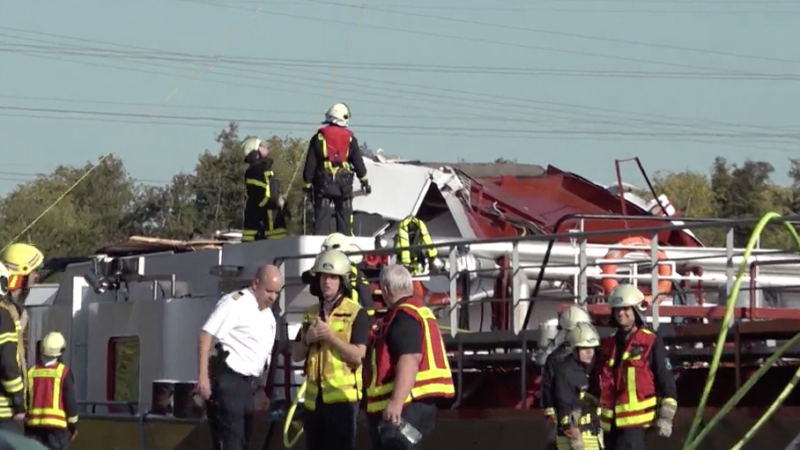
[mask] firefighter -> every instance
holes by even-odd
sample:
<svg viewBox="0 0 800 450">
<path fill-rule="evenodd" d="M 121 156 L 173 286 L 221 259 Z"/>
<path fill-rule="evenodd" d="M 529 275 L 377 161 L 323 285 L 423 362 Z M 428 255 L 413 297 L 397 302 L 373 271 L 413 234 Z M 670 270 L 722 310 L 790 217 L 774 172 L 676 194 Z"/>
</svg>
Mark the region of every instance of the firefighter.
<svg viewBox="0 0 800 450">
<path fill-rule="evenodd" d="M 368 315 L 374 315 L 374 302 L 367 277 L 358 267 L 357 255 L 349 256 L 350 264 L 350 270 L 349 283 L 350 289 L 348 296 L 353 300 L 358 302 L 362 307 L 366 309 Z M 341 233 L 332 233 L 326 237 L 321 246 L 321 252 L 328 250 L 338 250 L 344 252 L 361 251 L 358 247 L 349 243 L 349 238 Z M 319 288 L 319 284 L 312 269 L 304 272 L 301 276 L 301 280 L 304 284 L 309 285 L 309 291 L 311 295 L 319 298 L 321 294 Z"/>
<path fill-rule="evenodd" d="M 67 450 L 72 439 L 77 436 L 78 409 L 74 375 L 63 362 L 62 356 L 67 344 L 64 337 L 60 332 L 51 332 L 44 337 L 40 344 L 41 360 L 27 371 L 28 387 L 28 409 L 25 424 L 25 432 L 27 436 L 41 443 L 51 450 Z"/>
<path fill-rule="evenodd" d="M 272 169 L 273 159 L 268 157 L 269 151 L 266 142 L 253 136 L 244 140 L 241 145 L 248 167 L 245 173 L 246 192 L 247 196 L 244 213 L 242 240 L 244 242 L 257 240 L 282 238 L 287 236 L 287 219 L 285 211 L 285 196 L 280 194 L 280 183 L 276 178 Z"/>
<path fill-rule="evenodd" d="M 358 411 L 362 393 L 362 361 L 365 355 L 369 337 L 369 319 L 365 311 L 358 303 L 347 297 L 350 262 L 345 254 L 337 250 L 328 250 L 318 255 L 313 268 L 321 294 L 320 303 L 306 310 L 303 325 L 292 346 L 292 356 L 295 361 L 305 360 L 306 388 L 304 402 L 305 409 L 304 424 L 307 450 L 355 450 Z"/>
<path fill-rule="evenodd" d="M 18 326 L 11 313 L 13 309 L 5 308 L 0 308 L 0 387 L 0 430 L 5 430 L 23 434 L 22 422 L 25 416 L 24 393 L 24 385 L 19 358 L 20 353 L 18 349 L 20 346 Z M 5 265 L 0 264 L 0 296 L 5 297 L 9 294 L 8 287 L 12 275 Z"/>
<path fill-rule="evenodd" d="M 36 271 L 44 262 L 44 255 L 39 249 L 31 245 L 22 243 L 15 243 L 8 246 L 0 255 L 0 261 L 7 269 L 10 275 L 8 283 L 7 294 L 0 299 L 0 307 L 8 311 L 14 322 L 18 340 L 17 357 L 23 375 L 27 372 L 27 360 L 25 350 L 26 335 L 28 316 L 22 304 L 31 286 L 37 282 L 38 278 Z"/>
<path fill-rule="evenodd" d="M 368 195 L 371 191 L 361 150 L 357 140 L 349 128 L 350 110 L 344 103 L 337 103 L 327 111 L 323 125 L 311 139 L 309 145 L 303 173 L 304 190 L 312 202 L 314 210 L 314 235 L 325 235 L 331 231 L 342 233 L 349 236 L 353 236 L 353 175 L 358 178 L 362 191 Z M 336 222 L 335 230 L 330 229 L 332 211 Z"/>
<path fill-rule="evenodd" d="M 415 216 L 411 215 L 402 220 L 398 225 L 397 232 L 394 238 L 394 246 L 397 250 L 397 263 L 404 265 L 414 276 L 426 273 L 433 264 L 433 260 L 438 256 L 438 252 L 437 248 L 433 247 L 433 242 L 427 228 L 426 224 L 421 220 Z M 428 246 L 422 249 L 406 250 L 401 249 L 423 245 Z"/>
<path fill-rule="evenodd" d="M 633 285 L 620 285 L 609 295 L 609 303 L 612 309 L 611 325 L 617 329 L 615 335 L 602 340 L 597 368 L 599 375 L 597 379 L 600 395 L 601 421 L 606 432 L 606 447 L 611 450 L 645 449 L 645 430 L 653 425 L 661 437 L 669 437 L 672 432 L 672 424 L 677 408 L 677 392 L 675 380 L 663 341 L 657 334 L 645 327 L 645 295 Z"/>
<path fill-rule="evenodd" d="M 387 450 L 396 448 L 421 449 L 420 445 L 433 431 L 437 413 L 436 399 L 453 397 L 455 390 L 448 359 L 436 316 L 420 299 L 414 296 L 413 277 L 404 266 L 394 264 L 383 268 L 380 277 L 380 287 L 389 310 L 383 320 L 375 340 L 369 372 L 366 379 L 370 380 L 367 389 L 367 413 L 372 450 Z M 397 424 L 402 420 L 416 429 L 422 436 L 421 440 L 412 446 L 397 435 L 397 427 L 385 426 L 387 422 Z"/>
<path fill-rule="evenodd" d="M 542 373 L 541 388 L 542 405 L 544 409 L 544 414 L 548 422 L 548 443 L 551 448 L 556 445 L 556 435 L 558 430 L 555 406 L 551 381 L 559 366 L 573 353 L 571 343 L 567 338 L 572 330 L 582 323 L 591 323 L 591 318 L 585 310 L 577 306 L 573 305 L 559 315 L 557 336 L 550 343 L 545 351 L 548 353 Z"/>
<path fill-rule="evenodd" d="M 570 353 L 557 368 L 552 380 L 552 389 L 558 427 L 558 434 L 556 438 L 556 449 L 561 450 L 598 450 L 603 446 L 597 399 L 590 391 L 590 373 L 596 349 L 600 344 L 599 334 L 590 323 L 580 322 L 567 333 L 567 340 L 571 349 Z"/>
</svg>

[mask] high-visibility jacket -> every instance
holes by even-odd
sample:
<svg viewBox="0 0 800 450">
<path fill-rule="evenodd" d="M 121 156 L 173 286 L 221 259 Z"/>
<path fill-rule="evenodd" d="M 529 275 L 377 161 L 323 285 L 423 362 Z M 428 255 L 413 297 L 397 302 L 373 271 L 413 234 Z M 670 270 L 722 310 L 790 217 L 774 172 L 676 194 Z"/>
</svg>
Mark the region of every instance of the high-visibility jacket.
<svg viewBox="0 0 800 450">
<path fill-rule="evenodd" d="M 424 258 L 432 259 L 438 256 L 438 250 L 432 246 L 433 242 L 429 233 L 427 227 L 423 221 L 414 216 L 408 216 L 399 223 L 396 236 L 395 234 L 394 247 L 400 249 L 397 253 L 398 263 L 405 266 L 412 274 L 416 275 L 424 271 Z M 423 245 L 429 246 L 422 250 L 410 250 L 401 248 Z"/>
<path fill-rule="evenodd" d="M 599 378 L 601 421 L 603 428 L 608 430 L 613 426 L 620 428 L 643 427 L 650 426 L 655 419 L 658 400 L 654 379 L 649 363 L 649 358 L 656 336 L 653 332 L 644 328 L 638 328 L 628 339 L 621 356 L 619 366 L 615 368 L 617 343 L 615 335 L 601 340 L 599 364 Z"/>
<path fill-rule="evenodd" d="M 55 365 L 49 366 L 36 365 L 30 368 L 27 374 L 28 384 L 28 409 L 26 417 L 26 426 L 65 429 L 78 422 L 78 416 L 75 407 L 74 402 L 65 401 L 67 390 L 74 392 L 74 383 L 67 385 L 73 379 L 69 376 L 69 370 L 62 362 Z"/>
<path fill-rule="evenodd" d="M 24 411 L 24 387 L 23 374 L 20 369 L 20 348 L 23 344 L 18 340 L 21 333 L 21 327 L 18 320 L 15 320 L 7 306 L 0 308 L 0 387 L 0 420 L 9 420 L 17 413 Z"/>
<path fill-rule="evenodd" d="M 420 351 L 422 358 L 416 376 L 415 383 L 404 403 L 426 398 L 452 398 L 455 392 L 451 371 L 444 344 L 435 315 L 416 298 L 409 298 L 391 307 L 385 317 L 376 337 L 369 370 L 367 377 L 369 381 L 366 391 L 367 401 L 367 413 L 380 413 L 387 407 L 394 387 L 396 360 L 389 352 L 386 341 L 386 336 L 392 322 L 401 309 L 419 322 L 422 328 L 422 343 Z"/>
<path fill-rule="evenodd" d="M 20 367 L 21 374 L 25 374 L 27 370 L 25 343 L 25 334 L 28 319 L 26 311 L 15 303 L 8 300 L 0 300 L 0 308 L 7 310 L 14 322 L 14 326 L 17 334 L 17 362 Z"/>
<path fill-rule="evenodd" d="M 286 218 L 278 202 L 280 194 L 280 185 L 273 171 L 268 169 L 272 166 L 271 158 L 252 165 L 247 170 L 245 174 L 246 192 L 247 196 L 244 213 L 242 241 L 251 241 L 259 239 L 276 239 L 288 236 L 286 226 Z"/>
<path fill-rule="evenodd" d="M 309 410 L 316 410 L 316 403 L 320 393 L 323 404 L 354 402 L 360 401 L 363 383 L 361 365 L 355 366 L 343 361 L 337 352 L 327 342 L 311 345 L 305 363 L 305 368 L 307 384 L 304 401 L 305 408 Z M 345 342 L 350 342 L 353 324 L 361 307 L 358 303 L 344 296 L 327 316 L 327 321 L 335 336 Z M 305 310 L 304 324 L 311 324 L 319 315 L 319 304 Z"/>
</svg>

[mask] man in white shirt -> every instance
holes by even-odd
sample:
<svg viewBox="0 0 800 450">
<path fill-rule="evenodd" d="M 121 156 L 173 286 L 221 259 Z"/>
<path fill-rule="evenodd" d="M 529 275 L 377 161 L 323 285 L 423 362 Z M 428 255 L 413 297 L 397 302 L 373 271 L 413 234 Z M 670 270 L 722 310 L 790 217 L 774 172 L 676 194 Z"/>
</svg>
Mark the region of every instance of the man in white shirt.
<svg viewBox="0 0 800 450">
<path fill-rule="evenodd" d="M 281 275 L 277 266 L 265 265 L 260 267 L 248 288 L 227 294 L 221 298 L 200 333 L 199 344 L 198 389 L 202 397 L 207 400 L 207 413 L 215 450 L 246 450 L 253 430 L 254 396 L 259 378 L 265 370 L 274 347 L 277 325 L 271 307 L 282 289 Z M 213 340 L 217 341 L 218 354 L 213 363 L 209 363 Z"/>
</svg>

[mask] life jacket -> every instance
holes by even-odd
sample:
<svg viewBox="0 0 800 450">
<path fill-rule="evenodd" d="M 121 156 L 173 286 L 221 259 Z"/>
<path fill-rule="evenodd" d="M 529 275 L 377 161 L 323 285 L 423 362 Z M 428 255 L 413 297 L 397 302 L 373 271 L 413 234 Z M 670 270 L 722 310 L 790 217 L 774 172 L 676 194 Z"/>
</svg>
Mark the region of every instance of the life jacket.
<svg viewBox="0 0 800 450">
<path fill-rule="evenodd" d="M 319 393 L 324 404 L 358 402 L 361 398 L 363 382 L 361 365 L 354 366 L 344 362 L 336 351 L 327 342 L 311 345 L 305 364 L 305 368 L 307 384 L 304 401 L 305 408 L 309 410 L 315 410 Z M 334 307 L 326 320 L 336 337 L 345 342 L 350 342 L 352 326 L 361 307 L 358 303 L 344 296 Z M 305 310 L 304 325 L 310 325 L 319 315 L 319 304 Z"/>
<path fill-rule="evenodd" d="M 323 165 L 324 172 L 334 177 L 340 168 L 352 174 L 352 165 L 348 162 L 350 146 L 353 136 L 353 132 L 346 128 L 329 124 L 319 129 L 317 134 Z"/>
<path fill-rule="evenodd" d="M 404 248 L 422 245 L 429 246 L 423 249 L 417 249 L 411 250 L 405 249 L 396 251 L 398 262 L 406 267 L 414 276 L 424 272 L 427 266 L 427 261 L 438 256 L 438 250 L 432 246 L 433 242 L 426 226 L 424 222 L 415 216 L 412 215 L 407 217 L 400 222 L 394 240 L 394 248 Z"/>
<path fill-rule="evenodd" d="M 36 365 L 27 372 L 27 378 L 29 387 L 28 404 L 26 415 L 26 425 L 32 427 L 38 427 L 64 429 L 68 427 L 68 423 L 78 418 L 67 418 L 62 392 L 62 388 L 69 370 L 62 362 L 54 366 L 46 366 Z"/>
<path fill-rule="evenodd" d="M 640 327 L 628 338 L 621 356 L 619 367 L 615 367 L 617 344 L 615 335 L 601 340 L 599 364 L 599 382 L 601 415 L 601 424 L 605 430 L 610 430 L 612 425 L 618 428 L 647 427 L 656 419 L 657 400 L 654 377 L 649 364 L 649 357 L 657 335 L 645 328 Z"/>
<path fill-rule="evenodd" d="M 387 407 L 393 390 L 397 357 L 390 354 L 387 346 L 386 337 L 392 322 L 401 309 L 419 322 L 422 328 L 422 343 L 420 351 L 422 358 L 418 368 L 414 385 L 404 403 L 427 398 L 452 398 L 455 394 L 453 379 L 444 344 L 436 317 L 430 309 L 424 306 L 419 298 L 410 298 L 392 307 L 384 318 L 376 337 L 368 371 L 366 378 L 369 382 L 366 390 L 368 415 L 380 413 Z"/>
</svg>

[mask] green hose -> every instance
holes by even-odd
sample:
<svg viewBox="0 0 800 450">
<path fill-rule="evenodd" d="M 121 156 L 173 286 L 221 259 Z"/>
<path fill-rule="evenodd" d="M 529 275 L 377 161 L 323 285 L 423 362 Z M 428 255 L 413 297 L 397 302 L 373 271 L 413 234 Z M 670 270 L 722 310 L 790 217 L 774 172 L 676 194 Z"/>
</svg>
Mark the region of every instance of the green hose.
<svg viewBox="0 0 800 450">
<path fill-rule="evenodd" d="M 744 274 L 748 267 L 748 260 L 766 226 L 772 221 L 781 217 L 779 213 L 769 212 L 760 219 L 748 241 L 730 293 L 728 299 L 726 310 L 720 330 L 705 386 L 687 437 L 682 450 L 693 448 L 696 434 L 702 420 L 702 415 L 715 379 L 730 324 L 732 322 L 735 305 L 735 300 L 739 293 Z M 789 231 L 798 250 L 800 251 L 800 237 L 795 229 L 789 223 L 784 223 L 785 227 Z M 777 408 L 778 401 L 782 401 L 780 396 L 772 406 Z"/>
</svg>

